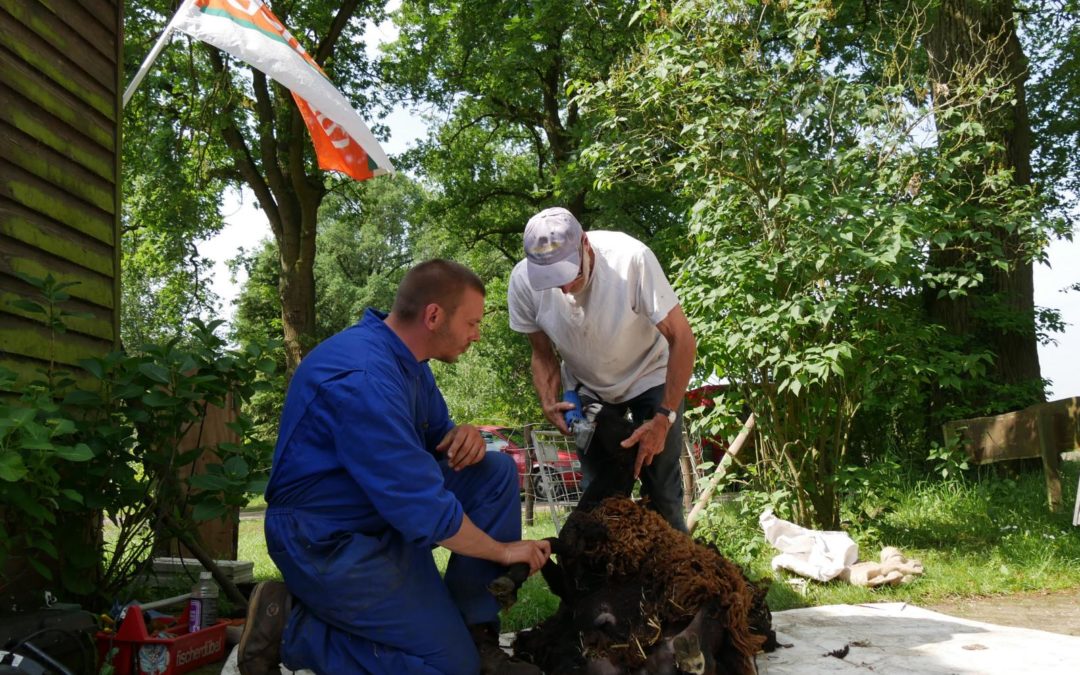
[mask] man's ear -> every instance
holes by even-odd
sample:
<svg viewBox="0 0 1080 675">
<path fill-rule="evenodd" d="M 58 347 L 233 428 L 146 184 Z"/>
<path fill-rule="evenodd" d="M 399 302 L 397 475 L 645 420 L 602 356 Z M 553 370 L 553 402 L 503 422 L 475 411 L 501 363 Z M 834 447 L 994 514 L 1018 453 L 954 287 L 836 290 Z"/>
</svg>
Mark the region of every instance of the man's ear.
<svg viewBox="0 0 1080 675">
<path fill-rule="evenodd" d="M 428 330 L 433 330 L 439 327 L 445 318 L 445 312 L 441 306 L 436 303 L 430 303 L 424 307 L 422 315 L 424 325 Z"/>
</svg>

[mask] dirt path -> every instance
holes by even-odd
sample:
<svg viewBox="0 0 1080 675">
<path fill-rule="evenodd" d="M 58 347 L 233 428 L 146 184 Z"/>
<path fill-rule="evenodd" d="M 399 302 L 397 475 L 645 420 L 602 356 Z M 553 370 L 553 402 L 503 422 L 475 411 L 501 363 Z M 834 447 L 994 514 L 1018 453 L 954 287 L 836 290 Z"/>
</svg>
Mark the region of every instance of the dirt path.
<svg viewBox="0 0 1080 675">
<path fill-rule="evenodd" d="M 1028 628 L 1076 636 L 1080 636 L 1080 589 L 1068 591 L 1021 593 L 1004 596 L 967 599 L 927 606 L 928 609 L 958 617 L 1001 625 Z"/>
</svg>

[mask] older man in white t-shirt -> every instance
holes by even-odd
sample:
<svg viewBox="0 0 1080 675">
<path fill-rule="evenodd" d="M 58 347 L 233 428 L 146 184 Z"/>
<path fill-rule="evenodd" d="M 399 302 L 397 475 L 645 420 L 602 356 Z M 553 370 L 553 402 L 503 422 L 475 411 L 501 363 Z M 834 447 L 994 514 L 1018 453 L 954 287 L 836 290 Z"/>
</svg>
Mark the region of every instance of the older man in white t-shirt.
<svg viewBox="0 0 1080 675">
<path fill-rule="evenodd" d="M 562 389 L 575 389 L 585 403 L 596 401 L 615 405 L 630 412 L 638 428 L 623 444 L 626 448 L 640 442 L 634 473 L 642 480 L 641 494 L 673 527 L 685 531 L 680 464 L 683 400 L 695 357 L 696 342 L 678 299 L 652 251 L 641 242 L 623 233 L 598 231 L 585 234 L 576 218 L 566 208 L 543 209 L 527 222 L 524 239 L 526 258 L 515 266 L 509 282 L 508 299 L 511 329 L 527 334 L 531 344 L 533 380 L 547 419 L 564 433 L 569 433 L 562 413 L 574 406 L 561 400 Z M 585 462 L 587 479 L 590 471 L 604 471 Z"/>
</svg>

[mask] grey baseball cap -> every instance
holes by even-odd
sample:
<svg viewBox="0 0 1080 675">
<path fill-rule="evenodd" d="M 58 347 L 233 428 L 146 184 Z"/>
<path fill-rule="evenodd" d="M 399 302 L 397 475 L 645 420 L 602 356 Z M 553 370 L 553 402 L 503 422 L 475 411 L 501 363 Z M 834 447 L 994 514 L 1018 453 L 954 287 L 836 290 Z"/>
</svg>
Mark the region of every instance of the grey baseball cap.
<svg viewBox="0 0 1080 675">
<path fill-rule="evenodd" d="M 534 290 L 544 290 L 565 285 L 573 280 L 579 273 L 581 262 L 581 250 L 582 228 L 576 218 L 565 208 L 553 207 L 541 211 L 530 218 L 525 228 L 524 245 L 527 262 L 528 281 Z"/>
</svg>

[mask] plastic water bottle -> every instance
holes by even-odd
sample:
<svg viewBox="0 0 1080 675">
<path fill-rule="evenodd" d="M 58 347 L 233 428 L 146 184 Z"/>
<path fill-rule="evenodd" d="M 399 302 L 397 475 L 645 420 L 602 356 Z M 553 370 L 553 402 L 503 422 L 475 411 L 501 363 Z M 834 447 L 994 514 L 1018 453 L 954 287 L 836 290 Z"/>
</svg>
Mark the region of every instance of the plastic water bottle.
<svg viewBox="0 0 1080 675">
<path fill-rule="evenodd" d="M 190 633 L 213 626 L 217 621 L 217 610 L 219 590 L 209 571 L 200 572 L 199 581 L 193 586 L 189 606 L 189 619 L 188 628 Z"/>
</svg>

